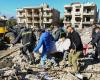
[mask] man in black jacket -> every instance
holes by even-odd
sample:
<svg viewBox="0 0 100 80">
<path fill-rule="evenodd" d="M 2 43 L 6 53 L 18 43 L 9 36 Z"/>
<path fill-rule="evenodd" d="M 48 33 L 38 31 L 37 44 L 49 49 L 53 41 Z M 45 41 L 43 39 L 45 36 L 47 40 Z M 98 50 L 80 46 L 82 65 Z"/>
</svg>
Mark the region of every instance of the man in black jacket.
<svg viewBox="0 0 100 80">
<path fill-rule="evenodd" d="M 92 38 L 92 43 L 94 47 L 95 45 L 95 54 L 94 58 L 93 56 L 94 60 L 98 60 L 98 56 L 100 53 L 100 28 L 98 27 L 96 28 L 95 29 L 95 33 L 96 33 L 93 39 Z"/>
<path fill-rule="evenodd" d="M 79 34 L 77 34 L 79 33 L 75 31 L 71 25 L 70 23 L 69 25 L 67 25 L 66 29 L 68 33 L 68 37 L 69 37 L 71 41 L 70 52 L 68 56 L 69 65 L 73 65 L 74 71 L 77 72 L 79 71 L 79 67 L 77 63 L 77 59 L 79 58 L 81 51 L 82 53 L 83 47 L 82 42 Z"/>
<path fill-rule="evenodd" d="M 20 39 L 22 39 L 23 48 L 22 46 L 21 51 L 21 53 L 28 58 L 30 62 L 34 60 L 33 57 L 33 56 L 32 52 L 34 47 L 35 47 L 36 41 L 36 37 L 32 30 L 33 29 L 27 28 L 25 26 L 25 28 L 21 30 L 21 31 L 17 37 L 12 43 L 13 44 L 18 43 L 16 42 Z M 27 49 L 30 54 L 29 55 L 25 52 L 27 52 Z"/>
</svg>

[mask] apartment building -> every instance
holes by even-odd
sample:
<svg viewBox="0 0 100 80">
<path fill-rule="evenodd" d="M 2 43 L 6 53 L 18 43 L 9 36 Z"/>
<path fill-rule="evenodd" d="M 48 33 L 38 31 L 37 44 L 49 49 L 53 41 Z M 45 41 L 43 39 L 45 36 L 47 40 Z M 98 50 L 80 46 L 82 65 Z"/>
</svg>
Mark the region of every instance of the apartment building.
<svg viewBox="0 0 100 80">
<path fill-rule="evenodd" d="M 17 10 L 17 23 L 20 25 L 25 25 L 35 27 L 40 27 L 44 28 L 59 22 L 60 14 L 61 13 L 57 10 L 53 8 L 50 8 L 49 5 L 48 5 L 44 3 L 44 4 L 39 5 L 41 6 L 33 7 L 26 7 L 18 9 Z"/>
<path fill-rule="evenodd" d="M 93 23 L 97 21 L 98 17 L 98 13 L 96 4 L 92 3 L 81 4 L 79 3 L 73 3 L 69 5 L 65 5 L 64 8 L 64 21 L 63 22 L 65 27 L 67 25 L 65 24 L 71 23 L 73 26 L 74 27 L 78 29 L 82 29 L 82 28 L 91 26 Z"/>
</svg>

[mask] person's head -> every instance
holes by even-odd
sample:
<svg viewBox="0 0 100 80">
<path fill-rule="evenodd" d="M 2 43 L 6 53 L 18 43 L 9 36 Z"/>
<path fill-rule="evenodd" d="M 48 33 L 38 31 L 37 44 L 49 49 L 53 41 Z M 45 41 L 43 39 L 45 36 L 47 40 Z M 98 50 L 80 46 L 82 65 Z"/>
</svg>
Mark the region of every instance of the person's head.
<svg viewBox="0 0 100 80">
<path fill-rule="evenodd" d="M 38 35 L 40 35 L 44 32 L 46 31 L 43 29 L 38 29 L 37 31 Z"/>
<path fill-rule="evenodd" d="M 66 37 L 66 33 L 61 33 L 60 38 L 60 39 L 64 40 Z"/>
<path fill-rule="evenodd" d="M 92 26 L 94 28 L 98 27 L 97 26 L 96 23 L 93 23 Z"/>
<path fill-rule="evenodd" d="M 98 27 L 96 27 L 95 31 L 97 34 L 100 30 L 100 28 Z"/>
<path fill-rule="evenodd" d="M 67 24 L 66 27 L 67 32 L 69 33 L 73 32 L 73 28 L 71 24 Z"/>
</svg>

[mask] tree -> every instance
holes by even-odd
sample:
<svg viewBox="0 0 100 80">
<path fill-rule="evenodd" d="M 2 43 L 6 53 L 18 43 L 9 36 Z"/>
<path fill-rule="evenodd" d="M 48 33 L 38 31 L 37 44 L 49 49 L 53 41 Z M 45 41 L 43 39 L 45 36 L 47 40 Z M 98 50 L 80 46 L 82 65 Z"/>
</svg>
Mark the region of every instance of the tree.
<svg viewBox="0 0 100 80">
<path fill-rule="evenodd" d="M 64 26 L 63 21 L 65 19 L 61 18 L 60 19 L 59 23 L 60 27 L 63 27 Z"/>
<path fill-rule="evenodd" d="M 14 17 L 10 17 L 7 21 L 7 26 L 15 26 L 17 23 L 16 19 Z"/>
</svg>

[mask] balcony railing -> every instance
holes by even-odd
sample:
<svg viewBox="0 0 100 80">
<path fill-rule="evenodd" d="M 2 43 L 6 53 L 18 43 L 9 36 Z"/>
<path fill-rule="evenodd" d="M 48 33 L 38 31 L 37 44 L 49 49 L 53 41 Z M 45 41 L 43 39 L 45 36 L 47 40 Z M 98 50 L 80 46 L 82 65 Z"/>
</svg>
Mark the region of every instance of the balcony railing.
<svg viewBox="0 0 100 80">
<path fill-rule="evenodd" d="M 39 17 L 39 14 L 33 14 L 34 17 Z"/>
<path fill-rule="evenodd" d="M 44 20 L 43 23 L 52 23 L 54 21 L 51 19 L 49 20 Z"/>
<path fill-rule="evenodd" d="M 64 20 L 63 23 L 71 23 L 71 21 L 68 21 Z"/>
<path fill-rule="evenodd" d="M 73 6 L 69 5 L 65 5 L 64 8 L 71 8 Z"/>
<path fill-rule="evenodd" d="M 83 21 L 85 22 L 81 22 L 84 24 L 93 24 L 93 21 Z"/>
<path fill-rule="evenodd" d="M 17 17 L 24 17 L 24 15 L 19 15 L 18 13 Z"/>
<path fill-rule="evenodd" d="M 50 12 L 49 14 L 45 14 L 42 16 L 47 17 L 51 17 L 52 15 Z"/>
<path fill-rule="evenodd" d="M 72 15 L 71 12 L 64 12 L 65 17 L 67 15 Z"/>
<path fill-rule="evenodd" d="M 75 12 L 75 15 L 81 15 L 81 12 Z"/>
<path fill-rule="evenodd" d="M 27 17 L 32 17 L 32 14 L 27 14 Z"/>
<path fill-rule="evenodd" d="M 40 21 L 39 20 L 35 20 L 32 22 L 36 23 L 40 23 Z"/>
<path fill-rule="evenodd" d="M 32 23 L 32 21 L 28 20 L 27 23 Z"/>
<path fill-rule="evenodd" d="M 94 15 L 94 11 L 92 12 L 87 12 L 89 13 L 85 12 L 82 14 L 84 15 Z"/>
</svg>

